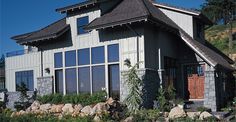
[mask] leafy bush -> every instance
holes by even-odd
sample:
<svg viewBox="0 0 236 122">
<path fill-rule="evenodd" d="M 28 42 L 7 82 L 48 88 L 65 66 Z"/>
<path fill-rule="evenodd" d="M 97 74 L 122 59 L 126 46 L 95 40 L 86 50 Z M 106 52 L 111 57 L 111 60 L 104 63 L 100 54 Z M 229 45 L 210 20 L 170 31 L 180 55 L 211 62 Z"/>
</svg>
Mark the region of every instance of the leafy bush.
<svg viewBox="0 0 236 122">
<path fill-rule="evenodd" d="M 94 104 L 100 102 L 104 102 L 106 98 L 106 94 L 107 95 L 105 91 L 99 91 L 101 92 L 94 93 L 91 95 L 86 93 L 76 94 L 72 94 L 64 95 L 64 96 L 60 94 L 53 94 L 41 96 L 38 96 L 37 99 L 40 103 L 45 104 L 45 103 L 58 104 L 67 104 L 65 103 L 79 104 L 77 103 L 84 105 L 84 106 L 87 105 Z"/>
<path fill-rule="evenodd" d="M 138 113 L 133 115 L 134 119 L 135 122 L 139 122 L 150 121 L 156 121 L 160 116 L 160 111 L 156 109 L 152 109 L 148 110 L 146 109 L 142 109 L 144 110 L 140 110 L 137 112 Z"/>
<path fill-rule="evenodd" d="M 166 93 L 164 89 L 163 88 L 159 88 L 157 97 L 158 105 L 159 110 L 163 112 L 165 111 L 169 111 L 171 107 L 169 103 L 169 102 L 166 97 Z"/>
<path fill-rule="evenodd" d="M 200 107 L 199 108 L 198 106 L 197 111 L 203 112 L 206 111 L 210 112 L 210 109 L 202 106 Z"/>
</svg>

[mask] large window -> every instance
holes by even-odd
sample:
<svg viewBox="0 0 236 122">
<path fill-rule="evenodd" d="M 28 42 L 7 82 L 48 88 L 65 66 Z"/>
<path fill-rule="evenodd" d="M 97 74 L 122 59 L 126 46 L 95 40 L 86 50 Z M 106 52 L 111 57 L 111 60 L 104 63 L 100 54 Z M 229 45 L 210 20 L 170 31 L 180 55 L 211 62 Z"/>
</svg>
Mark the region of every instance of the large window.
<svg viewBox="0 0 236 122">
<path fill-rule="evenodd" d="M 65 65 L 66 67 L 75 66 L 76 64 L 76 52 L 74 49 L 73 51 L 69 51 L 65 52 Z"/>
<path fill-rule="evenodd" d="M 86 65 L 90 64 L 90 52 L 89 48 L 85 49 L 82 49 L 78 50 L 78 65 Z"/>
<path fill-rule="evenodd" d="M 104 63 L 105 59 L 104 52 L 104 47 L 102 46 L 100 47 L 96 47 L 92 48 L 92 55 L 91 53 L 92 57 L 92 64 L 95 64 Z"/>
<path fill-rule="evenodd" d="M 67 72 L 65 72 L 66 86 L 66 93 L 68 94 L 72 94 L 77 93 L 77 80 L 76 76 L 77 78 L 76 73 L 76 69 L 74 68 L 70 68 L 72 69 L 68 69 L 64 70 Z"/>
<path fill-rule="evenodd" d="M 55 73 L 55 89 L 56 93 L 60 93 L 63 94 L 63 70 L 56 70 Z"/>
<path fill-rule="evenodd" d="M 34 81 L 33 70 L 29 70 L 31 71 L 24 71 L 16 72 L 15 74 L 16 86 L 16 90 L 18 91 L 20 86 L 25 85 L 26 87 L 29 91 L 33 91 L 34 89 Z"/>
<path fill-rule="evenodd" d="M 88 33 L 84 30 L 84 27 L 88 24 L 89 20 L 88 21 L 88 16 L 80 18 L 77 19 L 77 32 L 78 36 L 80 34 Z"/>
<path fill-rule="evenodd" d="M 59 53 L 55 53 L 54 56 L 54 67 L 57 68 L 61 68 L 63 66 L 62 59 L 62 54 L 60 51 Z"/>
<path fill-rule="evenodd" d="M 92 81 L 93 85 L 92 83 L 93 88 L 93 92 L 97 92 L 103 90 L 101 89 L 105 88 L 105 66 L 93 66 L 92 69 Z"/>
<path fill-rule="evenodd" d="M 119 45 L 118 44 L 114 44 L 112 45 L 108 45 L 108 62 L 118 62 L 119 60 Z"/>
<path fill-rule="evenodd" d="M 78 69 L 78 74 L 79 88 L 79 92 L 82 93 L 90 93 L 91 91 L 90 76 L 90 67 L 83 67 Z"/>
</svg>

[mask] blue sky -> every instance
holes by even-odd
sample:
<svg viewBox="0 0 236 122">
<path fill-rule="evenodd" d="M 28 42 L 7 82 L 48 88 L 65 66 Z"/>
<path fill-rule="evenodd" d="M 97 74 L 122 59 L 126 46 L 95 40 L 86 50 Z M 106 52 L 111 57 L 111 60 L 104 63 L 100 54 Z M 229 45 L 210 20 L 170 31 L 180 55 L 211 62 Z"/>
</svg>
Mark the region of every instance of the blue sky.
<svg viewBox="0 0 236 122">
<path fill-rule="evenodd" d="M 51 23 L 63 17 L 65 15 L 55 12 L 55 9 L 80 2 L 85 0 L 0 0 L 0 55 L 13 51 L 20 50 L 22 49 L 22 46 L 17 45 L 14 40 L 9 39 L 12 37 L 12 36 L 29 32 L 34 31 L 46 26 Z M 200 6 L 205 0 L 158 0 L 159 2 L 166 3 L 177 6 L 188 8 L 199 8 Z"/>
</svg>

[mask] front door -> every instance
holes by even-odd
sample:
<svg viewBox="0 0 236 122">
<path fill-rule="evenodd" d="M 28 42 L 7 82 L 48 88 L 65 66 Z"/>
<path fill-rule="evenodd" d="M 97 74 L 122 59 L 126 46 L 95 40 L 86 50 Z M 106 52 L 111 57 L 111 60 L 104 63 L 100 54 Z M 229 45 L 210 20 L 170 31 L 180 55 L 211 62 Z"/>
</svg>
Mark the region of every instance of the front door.
<svg viewBox="0 0 236 122">
<path fill-rule="evenodd" d="M 187 77 L 187 82 L 188 86 L 187 84 L 188 89 L 189 99 L 203 99 L 204 97 L 204 78 L 205 80 L 204 73 L 204 69 L 205 69 L 204 65 L 188 65 L 187 67 L 186 65 Z"/>
</svg>

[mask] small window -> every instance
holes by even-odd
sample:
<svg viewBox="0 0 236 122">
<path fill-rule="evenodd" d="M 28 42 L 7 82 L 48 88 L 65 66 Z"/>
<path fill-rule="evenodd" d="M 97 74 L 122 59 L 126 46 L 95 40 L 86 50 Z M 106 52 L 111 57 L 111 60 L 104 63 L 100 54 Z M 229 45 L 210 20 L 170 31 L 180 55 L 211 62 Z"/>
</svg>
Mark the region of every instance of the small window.
<svg viewBox="0 0 236 122">
<path fill-rule="evenodd" d="M 66 93 L 69 94 L 73 94 L 77 93 L 77 80 L 76 69 L 74 68 L 70 69 L 66 69 L 65 72 L 66 87 Z"/>
<path fill-rule="evenodd" d="M 61 68 L 63 66 L 62 59 L 62 53 L 61 52 L 59 53 L 55 53 L 54 56 L 54 67 L 57 68 Z"/>
<path fill-rule="evenodd" d="M 23 85 L 25 85 L 28 91 L 33 91 L 34 89 L 34 83 L 33 70 L 29 70 L 31 71 L 24 71 L 16 72 L 15 75 L 16 89 L 18 91 L 19 91 L 19 87 Z"/>
<path fill-rule="evenodd" d="M 78 34 L 83 34 L 87 33 L 84 29 L 84 27 L 88 24 L 89 20 L 88 22 L 88 16 L 80 18 L 77 19 L 77 34 L 80 35 Z"/>
<path fill-rule="evenodd" d="M 104 53 L 104 47 L 102 46 L 103 47 L 98 47 L 92 48 L 92 64 L 95 64 L 104 63 L 105 59 L 104 61 L 105 58 Z"/>
<path fill-rule="evenodd" d="M 93 92 L 97 92 L 103 90 L 101 89 L 105 88 L 105 67 L 104 65 L 102 66 L 96 66 L 92 67 L 92 81 L 93 85 L 92 83 L 93 88 Z"/>
<path fill-rule="evenodd" d="M 109 45 L 108 48 L 108 62 L 118 62 L 119 60 L 119 45 L 117 44 L 112 44 L 114 45 Z"/>
<path fill-rule="evenodd" d="M 91 92 L 91 88 L 90 85 L 91 87 L 90 80 L 90 67 L 83 67 L 78 69 L 78 74 L 79 88 L 79 93 L 89 93 Z"/>
<path fill-rule="evenodd" d="M 89 48 L 85 49 L 78 50 L 78 65 L 86 65 L 90 64 L 90 52 Z"/>
<path fill-rule="evenodd" d="M 75 66 L 76 64 L 76 52 L 74 49 L 73 51 L 69 51 L 65 52 L 65 66 L 67 67 L 71 66 Z"/>
</svg>

